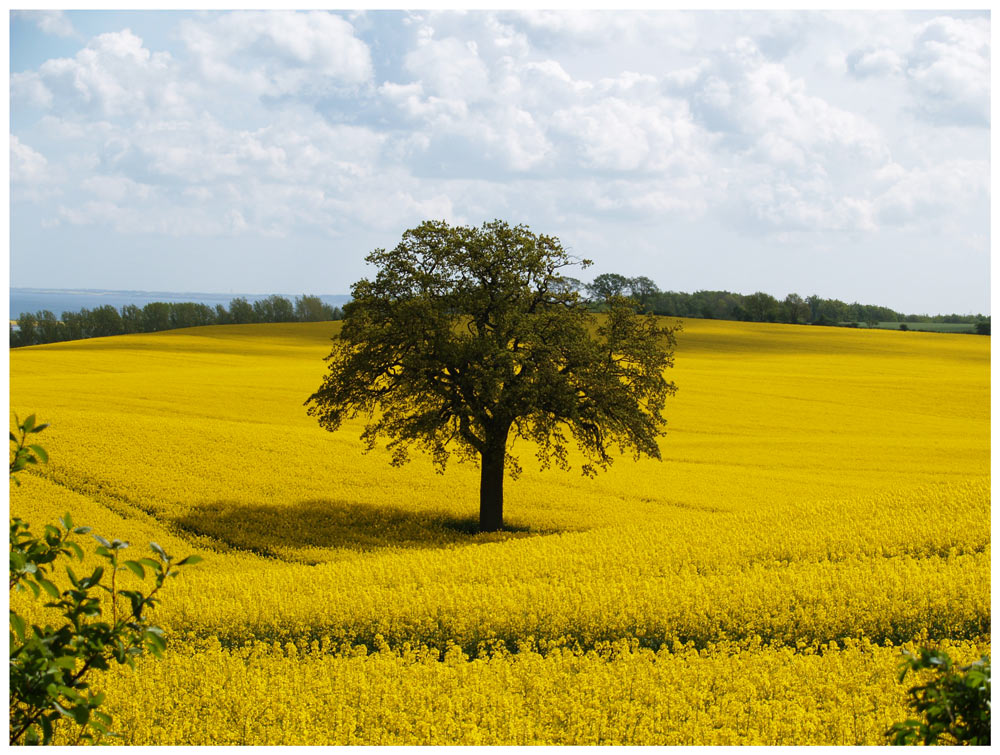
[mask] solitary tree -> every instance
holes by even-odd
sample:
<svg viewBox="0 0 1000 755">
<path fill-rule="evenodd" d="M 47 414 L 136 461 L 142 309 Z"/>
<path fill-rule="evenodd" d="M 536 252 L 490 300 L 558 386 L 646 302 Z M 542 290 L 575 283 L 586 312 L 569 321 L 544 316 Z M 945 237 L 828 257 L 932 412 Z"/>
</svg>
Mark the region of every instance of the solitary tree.
<svg viewBox="0 0 1000 755">
<path fill-rule="evenodd" d="M 352 301 L 345 306 L 343 326 L 328 357 L 329 370 L 320 388 L 307 400 L 308 410 L 327 430 L 336 430 L 346 418 L 368 416 L 362 438 L 370 451 L 379 437 L 386 438 L 394 466 L 406 462 L 411 445 L 430 452 L 439 473 L 451 455 L 481 462 L 480 530 L 493 532 L 503 527 L 503 482 L 506 468 L 516 477 L 521 468 L 511 451 L 516 438 L 534 442 L 542 469 L 553 463 L 568 469 L 568 445 L 572 439 L 585 456 L 585 475 L 611 464 L 610 446 L 660 459 L 657 437 L 666 429 L 662 409 L 677 387 L 663 377 L 665 368 L 673 366 L 674 328 L 663 327 L 655 317 L 636 314 L 629 300 L 613 297 L 601 318 L 594 317 L 560 271 L 577 263 L 555 237 L 532 233 L 527 227 L 494 221 L 476 229 L 428 221 L 406 232 L 393 250 L 375 249 L 366 260 L 379 268 L 375 280 L 362 279 L 352 286 Z"/>
</svg>

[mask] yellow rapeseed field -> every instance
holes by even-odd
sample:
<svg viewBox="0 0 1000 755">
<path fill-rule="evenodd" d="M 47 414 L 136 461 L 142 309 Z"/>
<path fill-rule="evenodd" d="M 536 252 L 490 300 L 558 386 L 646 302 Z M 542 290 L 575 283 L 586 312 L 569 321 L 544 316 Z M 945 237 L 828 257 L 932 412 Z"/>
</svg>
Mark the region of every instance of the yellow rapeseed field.
<svg viewBox="0 0 1000 755">
<path fill-rule="evenodd" d="M 959 661 L 990 651 L 989 338 L 971 336 L 689 320 L 680 336 L 662 461 L 622 459 L 598 478 L 534 467 L 531 449 L 520 449 L 524 475 L 506 484 L 507 533 L 475 535 L 479 470 L 458 464 L 437 476 L 427 458 L 393 469 L 385 452 L 361 453 L 359 420 L 334 435 L 319 428 L 301 406 L 323 377 L 333 323 L 223 326 L 46 345 L 11 351 L 11 410 L 52 424 L 41 437 L 52 461 L 11 493 L 11 513 L 40 525 L 66 512 L 104 536 L 129 540 L 138 556 L 153 539 L 177 556 L 197 552 L 206 559 L 171 582 L 155 615 L 172 643 L 165 659 L 109 672 L 97 680 L 124 744 L 879 744 L 891 722 L 906 718 L 905 689 L 895 675 L 901 649 L 922 642 L 945 645 Z M 38 619 L 43 611 L 16 594 L 12 603 Z"/>
</svg>

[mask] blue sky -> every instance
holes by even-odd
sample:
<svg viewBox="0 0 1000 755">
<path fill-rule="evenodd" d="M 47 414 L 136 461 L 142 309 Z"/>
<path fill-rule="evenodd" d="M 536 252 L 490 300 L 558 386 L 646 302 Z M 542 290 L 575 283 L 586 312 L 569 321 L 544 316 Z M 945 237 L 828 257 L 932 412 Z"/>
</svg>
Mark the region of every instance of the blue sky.
<svg viewBox="0 0 1000 755">
<path fill-rule="evenodd" d="M 885 305 L 908 312 L 989 312 L 990 14 L 938 12 L 356 12 L 14 12 L 11 17 L 11 286 L 272 293 L 346 293 L 354 280 L 371 273 L 362 260 L 373 247 L 393 247 L 404 230 L 430 218 L 473 225 L 498 217 L 560 237 L 569 250 L 596 263 L 583 278 L 606 272 L 649 276 L 663 289 L 813 294 Z"/>
</svg>

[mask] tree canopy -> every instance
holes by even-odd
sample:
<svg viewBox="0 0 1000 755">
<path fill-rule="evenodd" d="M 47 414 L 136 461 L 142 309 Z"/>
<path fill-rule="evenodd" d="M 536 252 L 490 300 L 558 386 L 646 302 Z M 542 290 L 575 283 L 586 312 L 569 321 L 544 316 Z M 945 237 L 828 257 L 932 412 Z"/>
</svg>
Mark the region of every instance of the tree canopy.
<svg viewBox="0 0 1000 755">
<path fill-rule="evenodd" d="M 430 221 L 406 232 L 394 250 L 376 249 L 365 259 L 379 270 L 374 280 L 363 279 L 355 283 L 330 355 L 328 372 L 320 387 L 305 403 L 326 430 L 337 430 L 343 421 L 363 414 L 368 419 L 362 437 L 369 451 L 383 438 L 396 466 L 408 461 L 411 446 L 429 452 L 442 473 L 450 456 L 481 462 L 480 529 L 489 532 L 503 527 L 503 484 L 505 469 L 515 476 L 522 470 L 511 449 L 518 438 L 534 443 L 541 467 L 569 467 L 568 449 L 574 444 L 586 458 L 581 470 L 587 475 L 612 463 L 611 448 L 660 459 L 657 439 L 667 427 L 661 410 L 677 387 L 665 379 L 663 370 L 672 366 L 675 328 L 665 327 L 656 317 L 637 314 L 631 301 L 610 295 L 606 312 L 595 317 L 563 270 L 591 263 L 571 257 L 557 239 L 497 220 L 475 228 Z"/>
</svg>

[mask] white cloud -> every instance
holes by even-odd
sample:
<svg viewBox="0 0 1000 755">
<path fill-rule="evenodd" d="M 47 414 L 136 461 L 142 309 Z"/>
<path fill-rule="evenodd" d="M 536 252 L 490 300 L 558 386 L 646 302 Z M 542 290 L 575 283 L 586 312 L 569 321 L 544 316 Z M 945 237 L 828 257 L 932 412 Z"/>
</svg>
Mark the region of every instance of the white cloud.
<svg viewBox="0 0 1000 755">
<path fill-rule="evenodd" d="M 22 142 L 16 135 L 10 135 L 10 161 L 11 179 L 13 183 L 34 184 L 44 183 L 50 179 L 50 173 L 47 159 L 41 154 Z"/>
<path fill-rule="evenodd" d="M 485 65 L 478 55 L 478 48 L 474 42 L 462 42 L 454 38 L 435 40 L 430 32 L 424 32 L 420 37 L 416 48 L 406 55 L 405 64 L 408 71 L 417 78 L 428 93 L 447 99 L 456 99 L 468 103 L 486 97 L 489 93 L 489 73 Z"/>
<path fill-rule="evenodd" d="M 531 43 L 543 48 L 564 49 L 577 46 L 594 47 L 656 44 L 689 50 L 695 42 L 696 17 L 689 13 L 670 11 L 640 12 L 625 12 L 604 10 L 576 10 L 571 12 L 550 10 L 524 10 L 501 13 L 501 17 L 523 32 Z"/>
<path fill-rule="evenodd" d="M 96 175 L 84 180 L 80 185 L 89 195 L 112 202 L 121 202 L 127 199 L 147 200 L 153 193 L 153 187 L 139 183 L 127 177 L 111 175 Z"/>
<path fill-rule="evenodd" d="M 857 50 L 847 56 L 847 68 L 854 75 L 860 78 L 871 76 L 882 76 L 900 73 L 904 64 L 900 55 L 888 48 L 874 48 L 876 49 Z"/>
<path fill-rule="evenodd" d="M 984 20 L 964 20 L 941 16 L 924 25 L 908 58 L 906 71 L 915 92 L 920 110 L 926 117 L 937 122 L 989 126 L 990 74 L 990 44 L 989 23 Z"/>
<path fill-rule="evenodd" d="M 940 16 L 915 26 L 904 47 L 895 47 L 884 39 L 880 44 L 852 51 L 846 56 L 847 70 L 858 78 L 879 77 L 899 75 L 905 77 L 917 114 L 931 122 L 944 125 L 975 126 L 988 126 L 990 121 L 990 27 L 988 19 L 968 19 Z"/>
<path fill-rule="evenodd" d="M 183 84 L 177 78 L 171 57 L 166 51 L 153 53 L 144 47 L 141 39 L 129 30 L 98 35 L 73 58 L 50 59 L 41 65 L 37 71 L 15 74 L 12 78 L 12 95 L 61 112 L 87 113 L 103 117 L 147 117 L 154 111 L 170 111 L 184 105 Z"/>
<path fill-rule="evenodd" d="M 72 24 L 63 11 L 59 10 L 33 10 L 31 11 L 12 11 L 12 15 L 32 21 L 43 33 L 61 37 L 73 37 L 77 34 Z"/>
<path fill-rule="evenodd" d="M 989 193 L 989 168 L 986 162 L 954 160 L 923 167 L 919 167 L 908 170 L 898 165 L 889 166 L 877 176 L 884 182 L 884 187 L 873 202 L 873 211 L 879 223 L 892 226 L 915 227 L 938 222 L 939 218 L 959 212 Z"/>
<path fill-rule="evenodd" d="M 318 95 L 337 87 L 355 87 L 371 81 L 373 71 L 370 53 L 365 43 L 356 37 L 351 23 L 337 15 L 321 11 L 299 12 L 253 12 L 228 13 L 186 21 L 180 25 L 180 34 L 201 77 L 213 87 L 238 87 L 255 96 Z"/>
<path fill-rule="evenodd" d="M 600 170 L 648 172 L 664 169 L 686 144 L 692 132 L 689 116 L 685 109 L 663 101 L 645 106 L 641 99 L 628 101 L 615 97 L 606 97 L 593 104 L 576 106 L 555 112 L 551 121 L 554 132 L 569 140 L 566 146 L 568 150 L 579 154 L 584 167 Z"/>
</svg>

